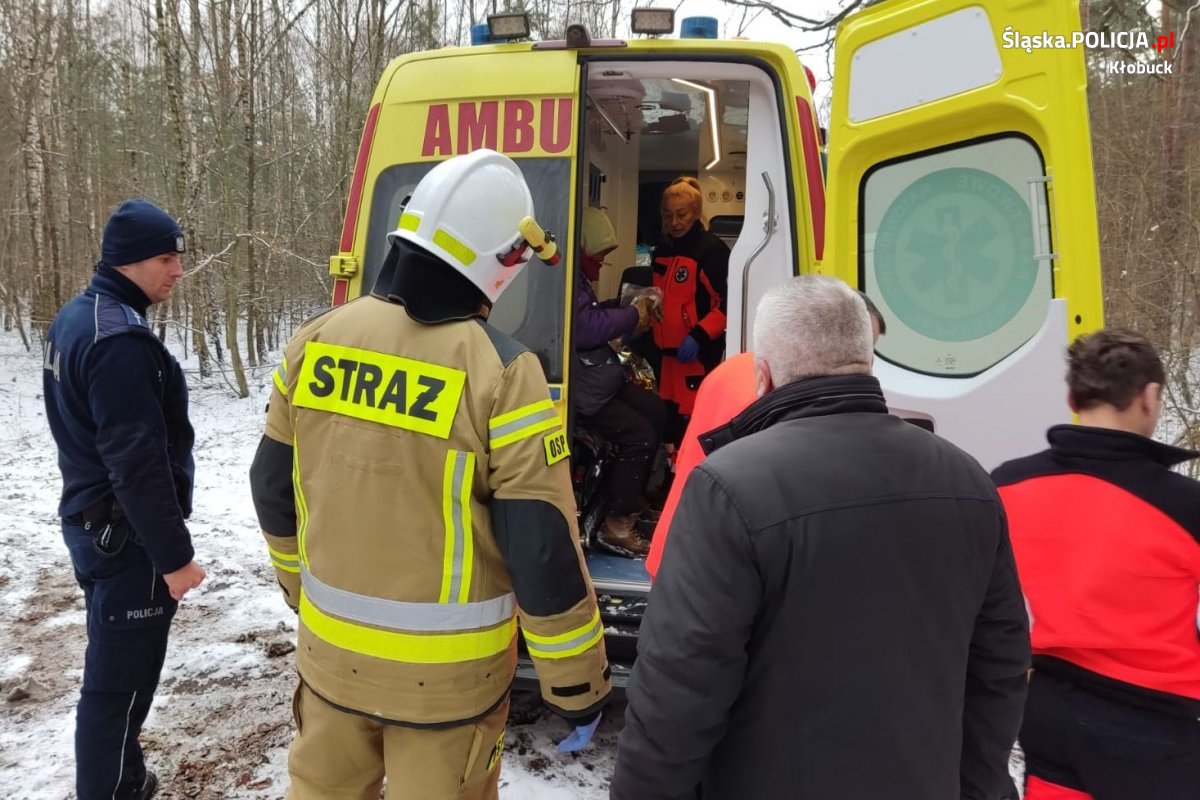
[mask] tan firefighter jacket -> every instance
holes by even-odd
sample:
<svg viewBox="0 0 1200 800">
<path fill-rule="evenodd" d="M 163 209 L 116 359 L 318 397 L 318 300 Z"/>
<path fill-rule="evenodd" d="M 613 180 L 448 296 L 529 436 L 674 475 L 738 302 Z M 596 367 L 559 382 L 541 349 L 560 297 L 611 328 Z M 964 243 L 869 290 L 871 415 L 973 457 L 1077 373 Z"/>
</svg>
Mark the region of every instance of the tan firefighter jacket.
<svg viewBox="0 0 1200 800">
<path fill-rule="evenodd" d="M 427 325 L 411 320 L 403 306 L 367 296 L 310 320 L 296 333 L 276 374 L 265 433 L 252 469 L 252 488 L 272 560 L 289 602 L 299 612 L 298 669 L 309 688 L 332 704 L 387 721 L 423 726 L 479 719 L 503 699 L 515 675 L 518 620 L 548 703 L 568 716 L 591 714 L 611 690 L 597 601 L 579 548 L 564 431 L 536 356 L 477 318 Z"/>
</svg>

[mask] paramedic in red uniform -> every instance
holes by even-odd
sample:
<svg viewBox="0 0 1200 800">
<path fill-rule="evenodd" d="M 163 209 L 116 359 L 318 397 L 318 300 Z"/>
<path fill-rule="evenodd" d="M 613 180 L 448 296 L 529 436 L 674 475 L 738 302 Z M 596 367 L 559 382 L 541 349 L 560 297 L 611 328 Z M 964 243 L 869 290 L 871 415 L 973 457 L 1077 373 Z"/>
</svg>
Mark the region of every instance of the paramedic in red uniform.
<svg viewBox="0 0 1200 800">
<path fill-rule="evenodd" d="M 1027 762 L 1026 800 L 1193 800 L 1200 796 L 1200 636 L 1197 631 L 1200 582 L 1200 483 L 1171 470 L 1200 454 L 1152 440 L 1161 409 L 1164 368 L 1152 344 L 1138 334 L 1111 328 L 1080 338 L 1069 350 L 1069 402 L 1080 424 L 1055 426 L 1048 431 L 1049 450 L 1003 464 L 993 473 L 1007 512 L 1016 559 L 1030 614 L 1034 669 L 1020 739 Z"/>
<path fill-rule="evenodd" d="M 660 381 L 660 394 L 669 411 L 665 441 L 677 446 L 681 440 L 700 382 L 722 359 L 725 341 L 726 316 L 724 306 L 730 250 L 720 239 L 708 231 L 702 221 L 703 201 L 698 180 L 682 176 L 671 183 L 663 193 L 661 211 L 665 238 L 653 253 L 653 285 L 663 291 L 662 319 L 653 329 L 655 342 L 663 354 Z"/>
</svg>

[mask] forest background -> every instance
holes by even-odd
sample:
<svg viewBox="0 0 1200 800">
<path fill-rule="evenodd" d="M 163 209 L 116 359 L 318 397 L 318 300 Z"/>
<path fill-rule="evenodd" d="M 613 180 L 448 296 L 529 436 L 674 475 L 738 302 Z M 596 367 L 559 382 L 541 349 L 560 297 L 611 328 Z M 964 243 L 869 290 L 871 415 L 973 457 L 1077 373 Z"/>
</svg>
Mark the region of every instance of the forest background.
<svg viewBox="0 0 1200 800">
<path fill-rule="evenodd" d="M 222 376 L 239 397 L 248 395 L 247 370 L 260 367 L 305 317 L 329 301 L 328 258 L 336 248 L 354 156 L 370 96 L 387 62 L 401 53 L 469 42 L 471 26 L 495 7 L 528 10 L 537 38 L 561 38 L 566 21 L 585 23 L 594 35 L 627 35 L 630 8 L 644 0 L 4 0 L 0 0 L 0 141 L 13 144 L 0 153 L 0 323 L 33 350 L 56 310 L 87 282 L 97 257 L 105 219 L 122 197 L 151 197 L 180 218 L 189 244 L 186 282 L 152 321 L 162 336 L 171 336 L 196 356 L 202 377 Z M 1171 434 L 1181 444 L 1200 445 L 1197 328 L 1200 318 L 1200 0 L 1083 0 L 1085 30 L 1177 32 L 1170 76 L 1108 73 L 1105 63 L 1136 54 L 1089 51 L 1089 100 L 1107 320 L 1145 332 L 1163 349 L 1170 373 Z M 817 19 L 801 14 L 799 1 L 723 0 L 726 36 L 764 15 L 816 42 L 799 53 L 806 62 L 825 65 L 836 20 L 870 0 L 828 0 Z"/>
</svg>

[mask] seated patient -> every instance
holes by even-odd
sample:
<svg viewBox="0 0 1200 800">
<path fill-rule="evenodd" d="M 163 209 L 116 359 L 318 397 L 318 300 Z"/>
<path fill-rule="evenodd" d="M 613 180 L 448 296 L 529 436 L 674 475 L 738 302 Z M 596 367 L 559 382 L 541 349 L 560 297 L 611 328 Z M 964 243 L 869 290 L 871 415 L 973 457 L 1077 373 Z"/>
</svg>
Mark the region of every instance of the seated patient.
<svg viewBox="0 0 1200 800">
<path fill-rule="evenodd" d="M 614 445 L 616 455 L 603 489 L 608 503 L 608 513 L 599 536 L 602 545 L 628 556 L 646 556 L 650 543 L 636 532 L 637 519 L 648 509 L 644 493 L 666 420 L 666 409 L 659 396 L 627 381 L 624 369 L 608 341 L 649 328 L 653 298 L 640 296 L 632 305 L 621 307 L 615 299 L 598 302 L 592 283 L 599 279 L 604 257 L 619 245 L 610 219 L 600 208 L 584 208 L 580 261 L 574 299 L 574 331 L 575 361 L 572 373 L 572 402 L 584 428 Z"/>
</svg>

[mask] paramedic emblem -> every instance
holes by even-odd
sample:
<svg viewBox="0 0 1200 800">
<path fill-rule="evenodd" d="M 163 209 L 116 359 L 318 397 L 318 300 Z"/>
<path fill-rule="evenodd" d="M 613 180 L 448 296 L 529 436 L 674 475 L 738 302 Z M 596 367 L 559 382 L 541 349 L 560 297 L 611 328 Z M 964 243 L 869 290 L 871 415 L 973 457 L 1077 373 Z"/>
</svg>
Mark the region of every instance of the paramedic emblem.
<svg viewBox="0 0 1200 800">
<path fill-rule="evenodd" d="M 1029 205 L 1007 181 L 979 169 L 956 167 L 935 171 L 914 181 L 896 196 L 882 215 L 873 248 L 875 276 L 885 302 L 903 323 L 920 335 L 945 342 L 963 342 L 982 338 L 1004 327 L 1023 309 L 1035 285 L 1038 267 L 1034 257 Z"/>
<path fill-rule="evenodd" d="M 674 274 L 674 280 L 678 283 L 684 283 L 688 279 L 689 271 L 687 267 L 679 267 Z"/>
</svg>

